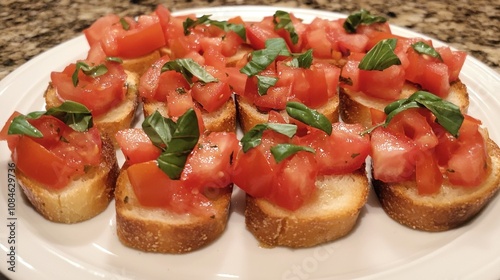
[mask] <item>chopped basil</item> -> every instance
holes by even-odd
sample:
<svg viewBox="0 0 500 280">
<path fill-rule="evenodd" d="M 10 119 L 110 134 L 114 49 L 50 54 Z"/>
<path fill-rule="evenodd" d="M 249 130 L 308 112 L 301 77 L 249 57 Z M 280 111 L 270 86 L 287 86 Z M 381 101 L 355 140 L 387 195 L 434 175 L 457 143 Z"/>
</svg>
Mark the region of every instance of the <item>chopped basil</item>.
<svg viewBox="0 0 500 280">
<path fill-rule="evenodd" d="M 289 116 L 306 124 L 312 127 L 318 128 L 323 131 L 329 135 L 331 135 L 332 131 L 332 124 L 328 118 L 322 114 L 315 110 L 310 109 L 305 105 L 301 103 L 297 102 L 287 102 L 286 107 L 286 111 Z"/>
<path fill-rule="evenodd" d="M 294 67 L 307 69 L 311 67 L 313 60 L 313 51 L 314 50 L 310 49 L 306 51 L 305 52 L 298 55 L 294 55 L 293 59 L 289 62 L 288 63 L 289 66 Z"/>
<path fill-rule="evenodd" d="M 202 82 L 206 83 L 215 82 L 219 81 L 209 73 L 201 66 L 192 59 L 188 59 L 178 59 L 169 61 L 165 63 L 162 67 L 161 72 L 169 71 L 173 70 L 182 74 L 186 81 L 191 85 L 193 84 L 192 79 L 193 76 L 198 78 Z"/>
<path fill-rule="evenodd" d="M 273 86 L 277 83 L 278 79 L 279 78 L 267 76 L 256 75 L 257 80 L 258 92 L 259 95 L 262 96 L 267 94 L 267 90 L 272 86 Z"/>
<path fill-rule="evenodd" d="M 275 30 L 282 29 L 282 28 L 288 32 L 290 36 L 292 42 L 295 46 L 298 43 L 299 37 L 295 30 L 294 26 L 289 13 L 284 11 L 279 10 L 278 9 L 273 16 L 273 22 L 275 25 Z"/>
<path fill-rule="evenodd" d="M 231 31 L 235 32 L 243 41 L 246 41 L 246 30 L 244 24 L 236 24 L 230 23 L 226 21 L 221 21 L 211 20 L 209 17 L 212 15 L 203 15 L 195 20 L 188 18 L 183 22 L 184 34 L 189 35 L 191 29 L 198 25 L 212 25 L 218 27 L 226 32 Z"/>
<path fill-rule="evenodd" d="M 417 42 L 411 45 L 412 47 L 417 53 L 422 54 L 428 55 L 435 58 L 440 59 L 438 60 L 443 61 L 441 56 L 440 56 L 439 52 L 436 51 L 436 49 L 429 45 L 424 42 L 420 42 L 422 41 L 418 42 Z"/>
<path fill-rule="evenodd" d="M 253 51 L 251 59 L 240 71 L 240 72 L 249 76 L 253 76 L 258 74 L 269 66 L 279 55 L 286 56 L 290 56 L 286 43 L 283 38 L 272 38 L 265 41 L 266 48 L 261 50 Z"/>
<path fill-rule="evenodd" d="M 178 119 L 176 123 L 170 119 L 164 117 L 157 111 L 145 119 L 142 126 L 144 130 L 153 143 L 163 150 L 157 160 L 158 167 L 173 180 L 179 179 L 186 162 L 187 158 L 198 142 L 200 135 L 198 125 L 198 120 L 194 109 L 189 109 Z"/>
<path fill-rule="evenodd" d="M 125 18 L 121 17 L 120 19 L 120 23 L 123 29 L 127 31 L 128 30 L 130 29 L 130 25 L 129 24 L 126 20 Z"/>
<path fill-rule="evenodd" d="M 37 138 L 44 137 L 41 132 L 28 122 L 28 119 L 37 119 L 44 115 L 54 116 L 62 121 L 74 130 L 81 132 L 86 131 L 93 126 L 92 116 L 89 110 L 82 104 L 71 101 L 66 101 L 59 106 L 51 108 L 46 111 L 38 111 L 30 113 L 26 115 L 19 115 L 14 118 L 9 126 L 8 131 L 8 135 L 16 134 L 21 135 L 25 135 Z"/>
<path fill-rule="evenodd" d="M 343 25 L 343 26 L 347 33 L 355 33 L 358 26 L 362 24 L 369 25 L 375 23 L 383 23 L 387 21 L 386 17 L 372 15 L 367 11 L 363 9 L 360 10 L 360 11 L 350 14 L 346 19 Z"/>
<path fill-rule="evenodd" d="M 379 42 L 368 52 L 366 54 L 360 62 L 358 68 L 362 70 L 377 70 L 381 71 L 393 65 L 401 65 L 401 62 L 397 55 L 393 52 L 396 46 L 397 40 L 393 38 L 389 39 L 385 39 Z"/>
<path fill-rule="evenodd" d="M 417 91 L 407 98 L 396 101 L 386 106 L 384 111 L 387 116 L 385 122 L 369 129 L 364 133 L 369 133 L 379 126 L 387 126 L 394 116 L 403 111 L 412 108 L 426 108 L 432 112 L 436 118 L 436 122 L 439 124 L 451 134 L 455 137 L 458 137 L 458 132 L 463 122 L 464 117 L 458 106 L 431 93 L 424 91 Z"/>
<path fill-rule="evenodd" d="M 80 70 L 86 75 L 94 78 L 103 75 L 107 73 L 108 71 L 107 67 L 103 64 L 101 64 L 94 66 L 90 66 L 84 62 L 81 61 L 76 63 L 76 67 L 75 70 L 72 75 L 72 81 L 74 86 L 76 87 L 79 83 L 78 74 Z"/>
<path fill-rule="evenodd" d="M 270 129 L 287 136 L 290 138 L 295 134 L 297 130 L 297 126 L 293 124 L 266 123 L 262 124 L 258 124 L 251 129 L 242 137 L 240 141 L 242 144 L 243 151 L 246 152 L 252 148 L 256 147 L 261 143 L 263 132 L 268 129 Z"/>
<path fill-rule="evenodd" d="M 315 153 L 315 151 L 313 148 L 306 146 L 302 146 L 286 143 L 282 143 L 284 144 L 277 144 L 277 145 L 270 148 L 270 150 L 277 163 L 278 163 L 290 156 L 291 156 L 298 152 L 303 151 L 309 152 L 311 153 Z"/>
<path fill-rule="evenodd" d="M 121 58 L 117 57 L 106 57 L 106 59 L 104 60 L 118 63 L 122 64 L 120 63 L 123 63 L 123 60 Z"/>
</svg>

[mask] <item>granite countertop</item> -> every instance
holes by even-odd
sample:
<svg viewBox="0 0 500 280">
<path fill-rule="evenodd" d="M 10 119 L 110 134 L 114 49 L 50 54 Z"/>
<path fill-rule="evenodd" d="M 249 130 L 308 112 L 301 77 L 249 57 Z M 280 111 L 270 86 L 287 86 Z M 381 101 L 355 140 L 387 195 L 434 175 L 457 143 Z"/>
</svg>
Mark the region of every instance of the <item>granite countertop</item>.
<svg viewBox="0 0 500 280">
<path fill-rule="evenodd" d="M 42 52 L 77 36 L 98 17 L 108 13 L 115 13 L 121 15 L 137 15 L 153 11 L 158 3 L 162 3 L 173 11 L 182 9 L 212 6 L 245 5 L 270 5 L 290 7 L 312 8 L 349 14 L 362 8 L 369 10 L 373 14 L 382 15 L 388 18 L 391 24 L 398 25 L 443 41 L 456 48 L 463 50 L 500 73 L 500 36 L 500 6 L 497 1 L 483 0 L 449 0 L 429 1 L 425 0 L 407 1 L 367 0 L 361 1 L 345 0 L 341 1 L 319 0 L 192 0 L 143 1 L 139 0 L 123 1 L 101 0 L 63 0 L 59 1 L 47 0 L 38 1 L 32 0 L 2 0 L 0 4 L 0 79 L 2 79 L 15 69 Z"/>
</svg>

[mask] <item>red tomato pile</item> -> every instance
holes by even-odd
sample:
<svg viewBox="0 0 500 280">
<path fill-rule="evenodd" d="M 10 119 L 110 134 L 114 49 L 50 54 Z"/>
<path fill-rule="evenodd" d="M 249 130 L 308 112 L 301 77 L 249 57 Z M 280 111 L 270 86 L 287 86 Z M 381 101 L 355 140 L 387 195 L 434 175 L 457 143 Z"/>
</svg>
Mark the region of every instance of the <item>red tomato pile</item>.
<svg viewBox="0 0 500 280">
<path fill-rule="evenodd" d="M 477 186 L 482 183 L 487 174 L 488 156 L 484 139 L 479 130 L 480 121 L 467 116 L 459 131 L 459 136 L 455 138 L 434 120 L 434 116 L 424 109 L 410 109 L 400 113 L 394 117 L 386 128 L 381 127 L 374 130 L 371 135 L 371 143 L 374 178 L 389 183 L 416 180 L 419 194 L 430 194 L 438 192 L 443 182 L 447 181 L 453 186 L 472 187 Z"/>
<path fill-rule="evenodd" d="M 0 140 L 7 140 L 8 144 L 13 156 L 13 160 L 18 168 L 28 177 L 52 189 L 60 189 L 66 187 L 75 175 L 81 175 L 85 173 L 85 167 L 99 165 L 101 161 L 102 144 L 99 132 L 94 126 L 85 132 L 77 132 L 57 118 L 50 116 L 43 116 L 37 119 L 29 120 L 29 123 L 39 130 L 45 136 L 40 138 L 16 135 L 7 135 L 7 130 L 12 119 L 20 113 L 14 113 L 9 120 L 0 133 Z"/>
</svg>

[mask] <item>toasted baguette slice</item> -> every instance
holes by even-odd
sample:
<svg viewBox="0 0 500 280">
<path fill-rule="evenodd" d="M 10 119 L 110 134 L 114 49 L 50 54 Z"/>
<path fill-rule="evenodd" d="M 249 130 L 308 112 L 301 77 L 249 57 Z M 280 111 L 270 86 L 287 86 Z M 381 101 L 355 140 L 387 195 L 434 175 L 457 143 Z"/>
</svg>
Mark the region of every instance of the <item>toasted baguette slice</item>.
<svg viewBox="0 0 500 280">
<path fill-rule="evenodd" d="M 117 234 L 121 242 L 125 245 L 129 247 L 148 252 L 168 253 L 177 254 L 189 252 L 203 247 L 217 239 L 224 232 L 227 222 L 232 190 L 232 185 L 222 189 L 218 189 L 209 198 L 212 202 L 215 214 L 214 215 L 200 216 L 189 214 L 182 215 L 173 213 L 163 209 L 142 207 L 139 203 L 130 183 L 126 170 L 122 169 L 118 178 L 115 193 L 115 201 Z"/>
<path fill-rule="evenodd" d="M 385 212 L 394 220 L 408 227 L 425 231 L 443 231 L 458 227 L 462 225 L 474 217 L 492 198 L 497 193 L 500 188 L 500 149 L 491 139 L 487 139 L 487 149 L 491 159 L 489 166 L 490 170 L 488 177 L 480 186 L 473 188 L 465 188 L 455 187 L 448 185 L 443 185 L 439 193 L 432 195 L 420 195 L 418 194 L 415 182 L 393 183 L 387 183 L 377 180 L 373 180 L 374 189 Z"/>
<path fill-rule="evenodd" d="M 372 97 L 360 92 L 354 92 L 340 86 L 339 97 L 340 95 L 340 116 L 343 121 L 347 123 L 359 123 L 367 128 L 373 126 L 372 122 L 370 108 L 372 108 L 383 111 L 386 106 L 392 102 L 387 100 Z M 451 83 L 450 91 L 448 97 L 445 99 L 458 106 L 463 113 L 466 113 L 469 105 L 469 97 L 466 86 L 459 80 Z M 407 98 L 412 94 L 420 89 L 414 84 L 406 82 L 400 95 L 399 99 Z"/>
<path fill-rule="evenodd" d="M 250 100 L 244 97 L 239 95 L 235 95 L 237 105 L 238 115 L 238 120 L 241 127 L 244 133 L 248 131 L 256 125 L 259 124 L 268 122 L 268 113 L 260 111 L 257 107 L 252 104 Z M 327 103 L 320 107 L 314 109 L 316 110 L 324 115 L 333 123 L 338 122 L 339 118 L 339 97 L 340 96 L 336 95 L 329 99 Z M 281 110 L 280 113 L 288 120 L 288 116 L 285 110 Z"/>
<path fill-rule="evenodd" d="M 126 85 L 127 89 L 125 99 L 119 104 L 107 113 L 94 117 L 94 122 L 102 135 L 107 135 L 111 140 L 116 149 L 118 147 L 115 138 L 116 132 L 122 129 L 129 128 L 134 118 L 139 103 L 138 94 L 138 90 L 139 76 L 132 72 L 126 71 L 127 75 Z M 58 98 L 57 91 L 54 86 L 50 83 L 44 94 L 44 96 L 46 103 L 46 109 L 59 106 L 64 102 Z"/>
<path fill-rule="evenodd" d="M 52 190 L 45 187 L 27 176 L 16 167 L 16 175 L 19 183 L 27 197 L 36 210 L 47 219 L 54 222 L 65 223 L 75 223 L 87 220 L 94 217 L 105 210 L 114 196 L 114 189 L 119 170 L 114 147 L 109 139 L 103 138 L 103 155 L 101 163 L 97 166 L 90 167 L 84 175 L 74 178 L 67 187 L 59 190 Z"/>
<path fill-rule="evenodd" d="M 257 199 L 247 195 L 246 200 L 245 219 L 247 228 L 264 247 L 284 246 L 293 248 L 310 247 L 338 239 L 348 234 L 353 228 L 357 221 L 360 212 L 367 200 L 369 191 L 369 185 L 364 166 L 363 168 L 349 175 L 332 175 L 319 177 L 316 182 L 317 190 L 313 198 L 296 211 L 288 211 L 273 204 L 264 199 Z"/>
<path fill-rule="evenodd" d="M 206 130 L 213 132 L 236 132 L 236 107 L 235 102 L 233 98 L 229 98 L 227 102 L 222 105 L 219 109 L 210 113 L 202 109 L 201 108 L 201 112 L 203 120 Z M 168 117 L 168 110 L 166 105 L 164 102 L 152 101 L 143 101 L 143 112 L 145 117 L 146 117 L 152 114 L 157 110 L 161 114 L 166 117 Z"/>
</svg>

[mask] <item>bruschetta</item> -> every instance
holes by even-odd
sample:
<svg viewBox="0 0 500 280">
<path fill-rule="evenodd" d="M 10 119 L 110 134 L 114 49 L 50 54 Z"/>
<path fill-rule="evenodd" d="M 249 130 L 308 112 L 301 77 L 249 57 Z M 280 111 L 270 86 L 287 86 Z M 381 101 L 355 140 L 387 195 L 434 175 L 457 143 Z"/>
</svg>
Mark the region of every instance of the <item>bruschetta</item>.
<svg viewBox="0 0 500 280">
<path fill-rule="evenodd" d="M 113 198 L 116 179 L 118 175 L 118 166 L 115 151 L 110 139 L 100 134 L 96 127 L 92 125 L 92 118 L 90 112 L 81 104 L 70 102 L 64 102 L 61 106 L 52 108 L 45 112 L 35 112 L 25 115 L 14 113 L 1 132 L 1 139 L 7 141 L 12 152 L 12 159 L 16 166 L 15 171 L 16 177 L 24 193 L 33 206 L 42 216 L 51 221 L 62 223 L 75 223 L 90 219 L 105 210 Z"/>
<path fill-rule="evenodd" d="M 289 123 L 277 112 L 271 110 L 269 122 L 255 126 L 241 138 L 242 149 L 235 158 L 233 166 L 233 183 L 246 192 L 245 220 L 247 228 L 264 247 L 282 246 L 294 248 L 309 247 L 335 240 L 348 234 L 357 222 L 359 214 L 367 200 L 369 188 L 365 167 L 365 160 L 369 153 L 370 145 L 368 135 L 361 136 L 362 127 L 358 125 L 339 123 L 332 124 L 326 117 L 300 103 L 290 102 L 287 106 L 287 114 L 291 116 Z"/>
<path fill-rule="evenodd" d="M 232 190 L 232 184 L 230 176 L 230 168 L 233 154 L 239 150 L 238 141 L 234 132 L 215 132 L 200 135 L 196 113 L 190 108 L 174 122 L 157 112 L 146 118 L 143 124 L 144 129 L 134 128 L 118 131 L 117 138 L 126 160 L 118 178 L 115 195 L 116 225 L 118 237 L 124 245 L 141 251 L 177 254 L 193 251 L 210 244 L 224 232 L 227 222 Z"/>
<path fill-rule="evenodd" d="M 477 215 L 500 189 L 500 150 L 495 142 L 489 138 L 487 131 L 478 120 L 461 113 L 459 107 L 441 99 L 427 92 L 418 91 L 406 99 L 393 103 L 386 107 L 387 118 L 382 125 L 371 132 L 371 148 L 373 183 L 375 191 L 384 210 L 392 219 L 410 228 L 428 231 L 443 231 L 461 226 Z"/>
</svg>

